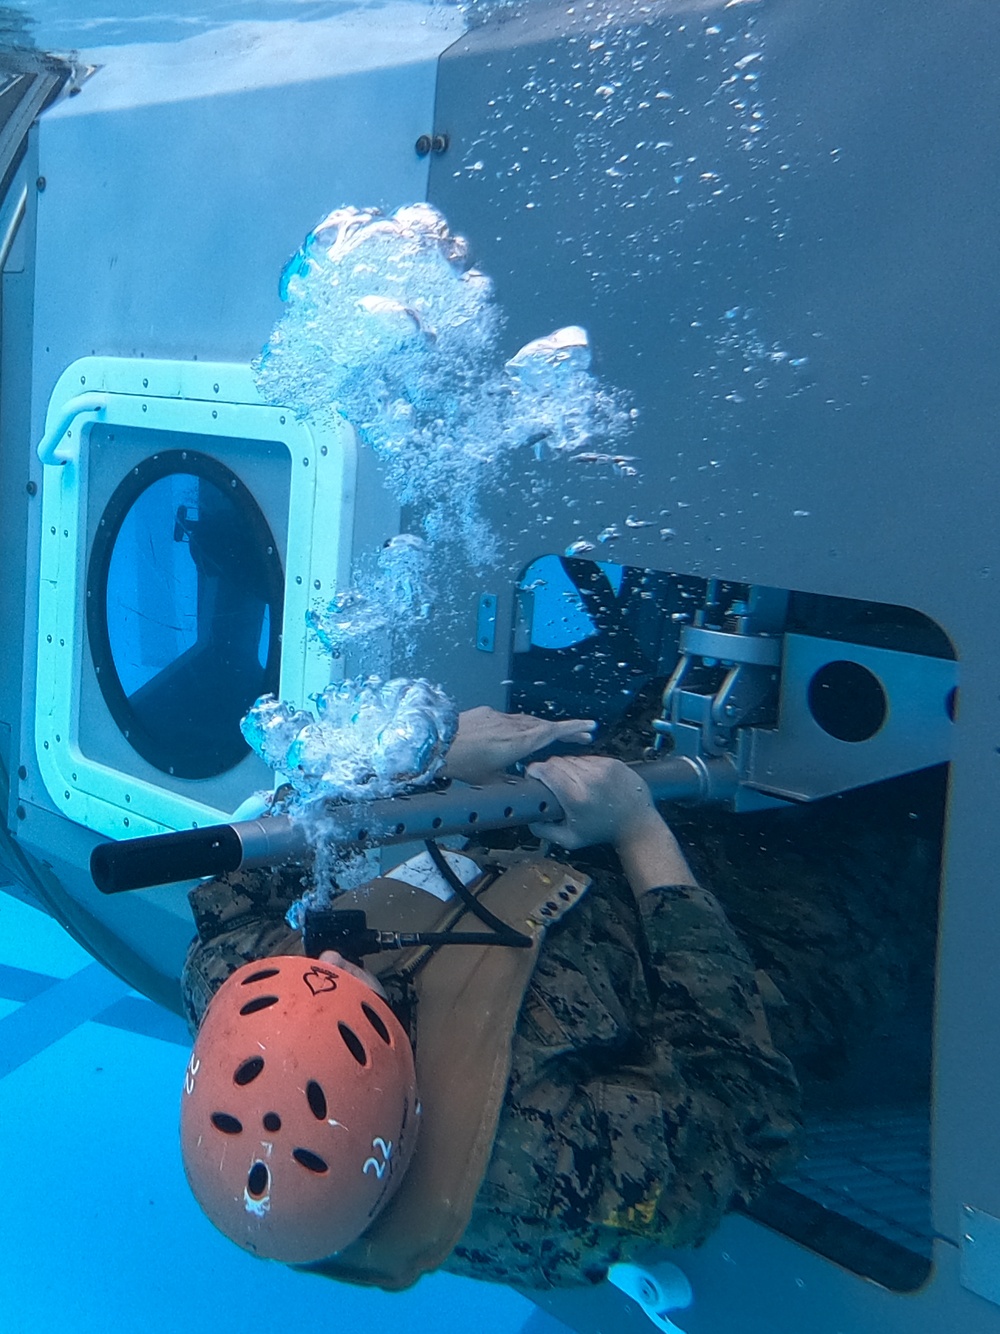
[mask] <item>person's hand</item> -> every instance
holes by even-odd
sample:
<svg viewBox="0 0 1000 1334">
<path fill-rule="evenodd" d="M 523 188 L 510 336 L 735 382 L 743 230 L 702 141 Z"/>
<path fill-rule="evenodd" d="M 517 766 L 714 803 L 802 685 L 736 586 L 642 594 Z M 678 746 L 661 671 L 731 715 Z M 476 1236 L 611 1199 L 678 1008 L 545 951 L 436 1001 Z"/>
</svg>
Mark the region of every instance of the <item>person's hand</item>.
<svg viewBox="0 0 1000 1334">
<path fill-rule="evenodd" d="M 327 963 L 353 976 L 364 983 L 383 999 L 387 1000 L 386 994 L 379 979 L 365 969 L 346 960 L 339 952 L 332 950 L 322 951 L 319 957 L 320 961 Z"/>
<path fill-rule="evenodd" d="M 592 742 L 596 723 L 592 720 L 551 721 L 524 714 L 504 714 L 485 705 L 460 713 L 457 733 L 448 753 L 443 776 L 475 785 L 498 778 L 509 766 L 556 743 L 585 745 Z"/>
<path fill-rule="evenodd" d="M 641 777 L 619 759 L 591 756 L 557 756 L 529 766 L 527 774 L 545 784 L 559 800 L 564 812 L 564 820 L 531 827 L 534 834 L 569 850 L 604 843 L 617 847 L 633 836 L 634 831 L 660 821 L 648 787 Z"/>
<path fill-rule="evenodd" d="M 572 850 L 600 843 L 611 844 L 619 856 L 624 873 L 636 897 L 659 886 L 693 885 L 697 883 L 672 832 L 657 813 L 648 786 L 636 772 L 617 759 L 593 756 L 560 756 L 529 766 L 527 773 L 547 785 L 565 811 L 563 821 L 530 826 L 536 836 Z"/>
</svg>

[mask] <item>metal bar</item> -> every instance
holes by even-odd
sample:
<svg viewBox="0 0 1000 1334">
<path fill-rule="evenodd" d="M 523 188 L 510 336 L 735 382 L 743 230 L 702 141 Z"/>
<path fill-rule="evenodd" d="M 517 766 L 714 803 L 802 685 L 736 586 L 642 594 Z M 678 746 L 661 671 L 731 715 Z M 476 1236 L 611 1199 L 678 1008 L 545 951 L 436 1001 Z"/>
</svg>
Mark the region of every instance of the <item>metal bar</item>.
<svg viewBox="0 0 1000 1334">
<path fill-rule="evenodd" d="M 37 453 L 41 462 L 46 465 L 62 466 L 76 458 L 76 447 L 70 447 L 68 451 L 61 451 L 59 447 L 66 433 L 77 418 L 83 416 L 98 418 L 107 408 L 107 395 L 95 393 L 86 393 L 75 396 L 64 404 L 59 416 L 45 434 L 37 447 Z"/>
<path fill-rule="evenodd" d="M 91 854 L 91 875 L 102 893 L 120 892 L 251 867 L 276 865 L 306 854 L 312 842 L 323 840 L 342 850 L 456 835 L 473 836 L 479 831 L 562 820 L 563 810 L 550 790 L 534 778 L 511 778 L 481 787 L 459 785 L 364 803 L 327 806 L 308 821 L 281 815 L 236 823 L 99 845 Z M 739 787 L 735 766 L 727 757 L 706 759 L 672 756 L 631 766 L 645 779 L 656 802 L 719 802 L 731 799 Z"/>
<path fill-rule="evenodd" d="M 0 274 L 4 271 L 19 228 L 25 216 L 28 196 L 28 190 L 25 184 L 21 190 L 20 195 L 13 209 L 0 243 Z"/>
</svg>

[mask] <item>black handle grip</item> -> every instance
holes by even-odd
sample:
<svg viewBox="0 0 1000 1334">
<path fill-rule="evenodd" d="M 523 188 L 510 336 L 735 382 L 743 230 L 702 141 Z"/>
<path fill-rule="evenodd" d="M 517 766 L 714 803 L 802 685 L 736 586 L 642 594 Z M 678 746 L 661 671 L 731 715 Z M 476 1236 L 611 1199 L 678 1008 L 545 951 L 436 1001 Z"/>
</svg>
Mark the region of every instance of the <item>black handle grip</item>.
<svg viewBox="0 0 1000 1334">
<path fill-rule="evenodd" d="M 243 846 L 237 831 L 232 825 L 218 825 L 97 845 L 91 853 L 90 870 L 95 884 L 103 893 L 112 894 L 149 886 L 217 875 L 239 869 L 243 856 Z"/>
</svg>

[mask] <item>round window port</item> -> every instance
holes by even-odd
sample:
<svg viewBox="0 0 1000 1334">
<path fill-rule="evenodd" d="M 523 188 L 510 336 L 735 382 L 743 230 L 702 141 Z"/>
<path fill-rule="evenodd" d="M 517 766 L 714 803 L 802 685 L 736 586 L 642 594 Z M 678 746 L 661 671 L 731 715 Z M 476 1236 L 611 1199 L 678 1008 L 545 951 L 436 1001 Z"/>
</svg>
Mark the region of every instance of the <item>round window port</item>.
<svg viewBox="0 0 1000 1334">
<path fill-rule="evenodd" d="M 258 697 L 278 688 L 284 579 L 275 541 L 263 512 L 249 489 L 220 460 L 193 450 L 165 450 L 133 467 L 109 499 L 96 531 L 89 562 L 86 595 L 88 637 L 97 681 L 109 711 L 132 748 L 159 771 L 184 780 L 213 777 L 234 767 L 250 753 L 240 729 L 240 720 Z"/>
<path fill-rule="evenodd" d="M 888 715 L 888 700 L 883 686 L 876 675 L 861 664 L 848 660 L 838 660 L 826 664 L 813 675 L 808 688 L 808 706 L 815 722 L 827 734 L 841 741 L 852 743 L 864 742 L 875 736 L 883 726 Z"/>
</svg>

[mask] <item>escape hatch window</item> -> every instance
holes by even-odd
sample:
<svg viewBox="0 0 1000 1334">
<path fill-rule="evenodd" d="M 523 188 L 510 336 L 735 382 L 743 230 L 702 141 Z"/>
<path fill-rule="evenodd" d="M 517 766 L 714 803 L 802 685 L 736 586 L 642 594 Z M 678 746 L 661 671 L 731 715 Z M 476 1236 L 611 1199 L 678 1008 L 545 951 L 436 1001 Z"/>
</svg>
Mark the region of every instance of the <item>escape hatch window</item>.
<svg viewBox="0 0 1000 1334">
<path fill-rule="evenodd" d="M 284 575 L 271 529 L 251 493 L 226 466 L 202 452 L 174 450 L 152 455 L 133 469 L 114 492 L 97 526 L 87 577 L 87 626 L 95 671 L 105 701 L 119 729 L 137 753 L 162 772 L 193 779 L 214 777 L 236 766 L 247 754 L 239 719 L 260 695 L 278 690 Z"/>
</svg>

